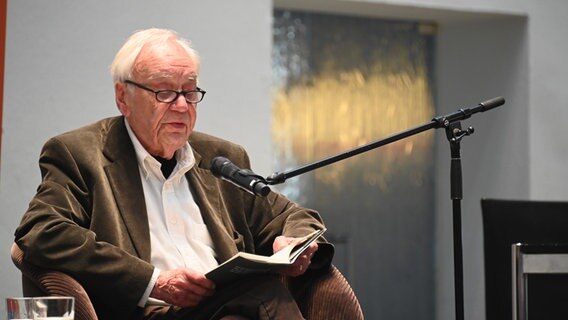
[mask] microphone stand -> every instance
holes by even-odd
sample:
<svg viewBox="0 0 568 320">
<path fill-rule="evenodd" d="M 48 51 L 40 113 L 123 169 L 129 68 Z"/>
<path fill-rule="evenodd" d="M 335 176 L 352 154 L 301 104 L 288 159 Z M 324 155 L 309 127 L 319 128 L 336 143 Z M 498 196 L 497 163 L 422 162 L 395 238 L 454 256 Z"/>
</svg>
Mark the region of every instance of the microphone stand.
<svg viewBox="0 0 568 320">
<path fill-rule="evenodd" d="M 266 182 L 271 185 L 283 183 L 289 178 L 302 174 L 377 148 L 422 132 L 427 130 L 444 128 L 450 145 L 450 153 L 451 157 L 450 172 L 451 195 L 453 216 L 453 241 L 454 263 L 454 276 L 455 308 L 456 320 L 464 320 L 463 275 L 462 232 L 461 219 L 461 202 L 463 198 L 461 158 L 460 151 L 460 142 L 466 136 L 473 134 L 474 130 L 471 126 L 466 130 L 462 130 L 461 121 L 478 112 L 484 112 L 504 104 L 506 100 L 502 97 L 497 97 L 480 103 L 474 107 L 462 109 L 450 114 L 433 118 L 431 122 L 422 125 L 348 151 L 286 172 L 276 172 L 266 178 Z"/>
</svg>

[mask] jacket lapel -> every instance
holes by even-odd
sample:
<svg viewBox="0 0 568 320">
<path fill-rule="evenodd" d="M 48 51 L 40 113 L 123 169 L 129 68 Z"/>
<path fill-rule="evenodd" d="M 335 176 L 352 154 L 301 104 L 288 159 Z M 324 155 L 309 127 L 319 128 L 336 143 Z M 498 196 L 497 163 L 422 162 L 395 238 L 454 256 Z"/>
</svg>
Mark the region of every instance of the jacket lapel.
<svg viewBox="0 0 568 320">
<path fill-rule="evenodd" d="M 218 182 L 218 178 L 214 177 L 209 170 L 204 169 L 200 167 L 201 160 L 201 156 L 193 150 L 196 159 L 196 163 L 193 169 L 189 171 L 186 175 L 195 199 L 200 209 L 204 222 L 207 226 L 213 241 L 215 251 L 217 255 L 217 260 L 222 262 L 230 258 L 239 251 L 235 245 L 233 235 L 229 234 L 229 230 L 233 230 L 228 221 L 223 221 L 221 213 L 223 212 L 220 203 L 219 193 L 216 187 Z"/>
<path fill-rule="evenodd" d="M 135 151 L 125 126 L 123 117 L 117 117 L 115 121 L 109 125 L 107 140 L 103 151 L 111 162 L 104 168 L 117 204 L 129 234 L 131 240 L 139 257 L 149 263 L 151 256 L 150 236 L 146 206 Z M 223 221 L 220 197 L 217 189 L 218 179 L 212 175 L 210 171 L 200 167 L 202 157 L 193 149 L 196 160 L 195 167 L 186 174 L 191 190 L 200 209 L 204 222 L 207 226 L 213 241 L 218 261 L 225 261 L 238 252 L 233 236 L 229 233 L 232 228 L 229 221 Z"/>
<path fill-rule="evenodd" d="M 113 191 L 114 197 L 123 219 L 131 240 L 139 257 L 146 261 L 150 262 L 150 237 L 147 213 L 139 170 L 134 148 L 127 132 L 123 117 L 117 117 L 115 122 L 109 126 L 107 138 L 104 148 L 105 155 L 110 159 L 110 163 L 104 168 Z"/>
</svg>

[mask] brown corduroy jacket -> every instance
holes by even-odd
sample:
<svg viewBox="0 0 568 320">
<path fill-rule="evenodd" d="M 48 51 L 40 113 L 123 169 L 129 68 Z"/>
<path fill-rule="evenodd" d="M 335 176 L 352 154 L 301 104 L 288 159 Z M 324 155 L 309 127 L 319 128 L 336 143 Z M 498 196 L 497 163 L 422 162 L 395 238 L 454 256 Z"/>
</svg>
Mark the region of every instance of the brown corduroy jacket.
<svg viewBox="0 0 568 320">
<path fill-rule="evenodd" d="M 154 268 L 150 263 L 150 236 L 146 208 L 135 151 L 126 129 L 123 117 L 112 117 L 50 139 L 43 147 L 39 161 L 42 180 L 15 234 L 17 244 L 24 252 L 24 259 L 38 266 L 62 271 L 74 277 L 86 288 L 100 319 L 134 319 L 140 311 L 137 304 L 148 284 Z M 318 212 L 300 207 L 275 191 L 265 198 L 253 196 L 213 176 L 209 169 L 211 159 L 217 156 L 224 156 L 241 168 L 250 168 L 248 156 L 242 147 L 224 140 L 194 131 L 189 140 L 197 162 L 186 175 L 192 192 L 213 240 L 218 261 L 223 262 L 239 251 L 268 255 L 272 253 L 272 242 L 277 235 L 302 236 L 323 225 Z M 319 250 L 315 258 L 330 261 L 333 249 Z"/>
</svg>

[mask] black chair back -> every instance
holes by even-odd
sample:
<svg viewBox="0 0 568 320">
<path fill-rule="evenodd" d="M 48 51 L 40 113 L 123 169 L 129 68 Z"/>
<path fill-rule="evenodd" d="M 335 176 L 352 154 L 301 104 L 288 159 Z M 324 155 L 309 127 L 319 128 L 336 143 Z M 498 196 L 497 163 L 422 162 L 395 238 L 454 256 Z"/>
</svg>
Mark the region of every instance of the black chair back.
<svg viewBox="0 0 568 320">
<path fill-rule="evenodd" d="M 568 243 L 568 202 L 513 200 L 481 199 L 484 239 L 486 320 L 507 320 L 512 319 L 512 266 L 511 245 L 515 243 L 536 244 L 547 244 Z M 549 297 L 545 294 L 540 294 L 529 302 L 529 308 L 540 304 L 539 300 L 544 301 L 548 299 L 547 303 L 558 297 Z M 539 287 L 536 282 L 534 288 Z M 562 299 L 566 302 L 566 295 Z"/>
</svg>

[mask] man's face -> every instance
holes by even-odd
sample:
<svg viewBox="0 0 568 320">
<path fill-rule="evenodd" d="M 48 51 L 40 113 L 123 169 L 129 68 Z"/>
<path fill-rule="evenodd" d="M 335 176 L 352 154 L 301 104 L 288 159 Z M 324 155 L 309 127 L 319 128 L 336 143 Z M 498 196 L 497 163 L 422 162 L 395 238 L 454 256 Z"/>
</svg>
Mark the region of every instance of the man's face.
<svg viewBox="0 0 568 320">
<path fill-rule="evenodd" d="M 166 103 L 157 101 L 155 94 L 132 85 L 118 82 L 115 86 L 117 104 L 121 112 L 127 119 L 132 129 L 141 143 L 150 154 L 169 159 L 173 156 L 174 152 L 183 146 L 189 137 L 194 127 L 196 119 L 196 103 L 187 103 L 182 94 L 174 102 Z M 163 44 L 143 47 L 134 65 L 133 75 L 131 80 L 154 90 L 166 90 L 187 91 L 196 89 L 197 69 L 196 61 L 183 48 L 173 41 Z"/>
</svg>

